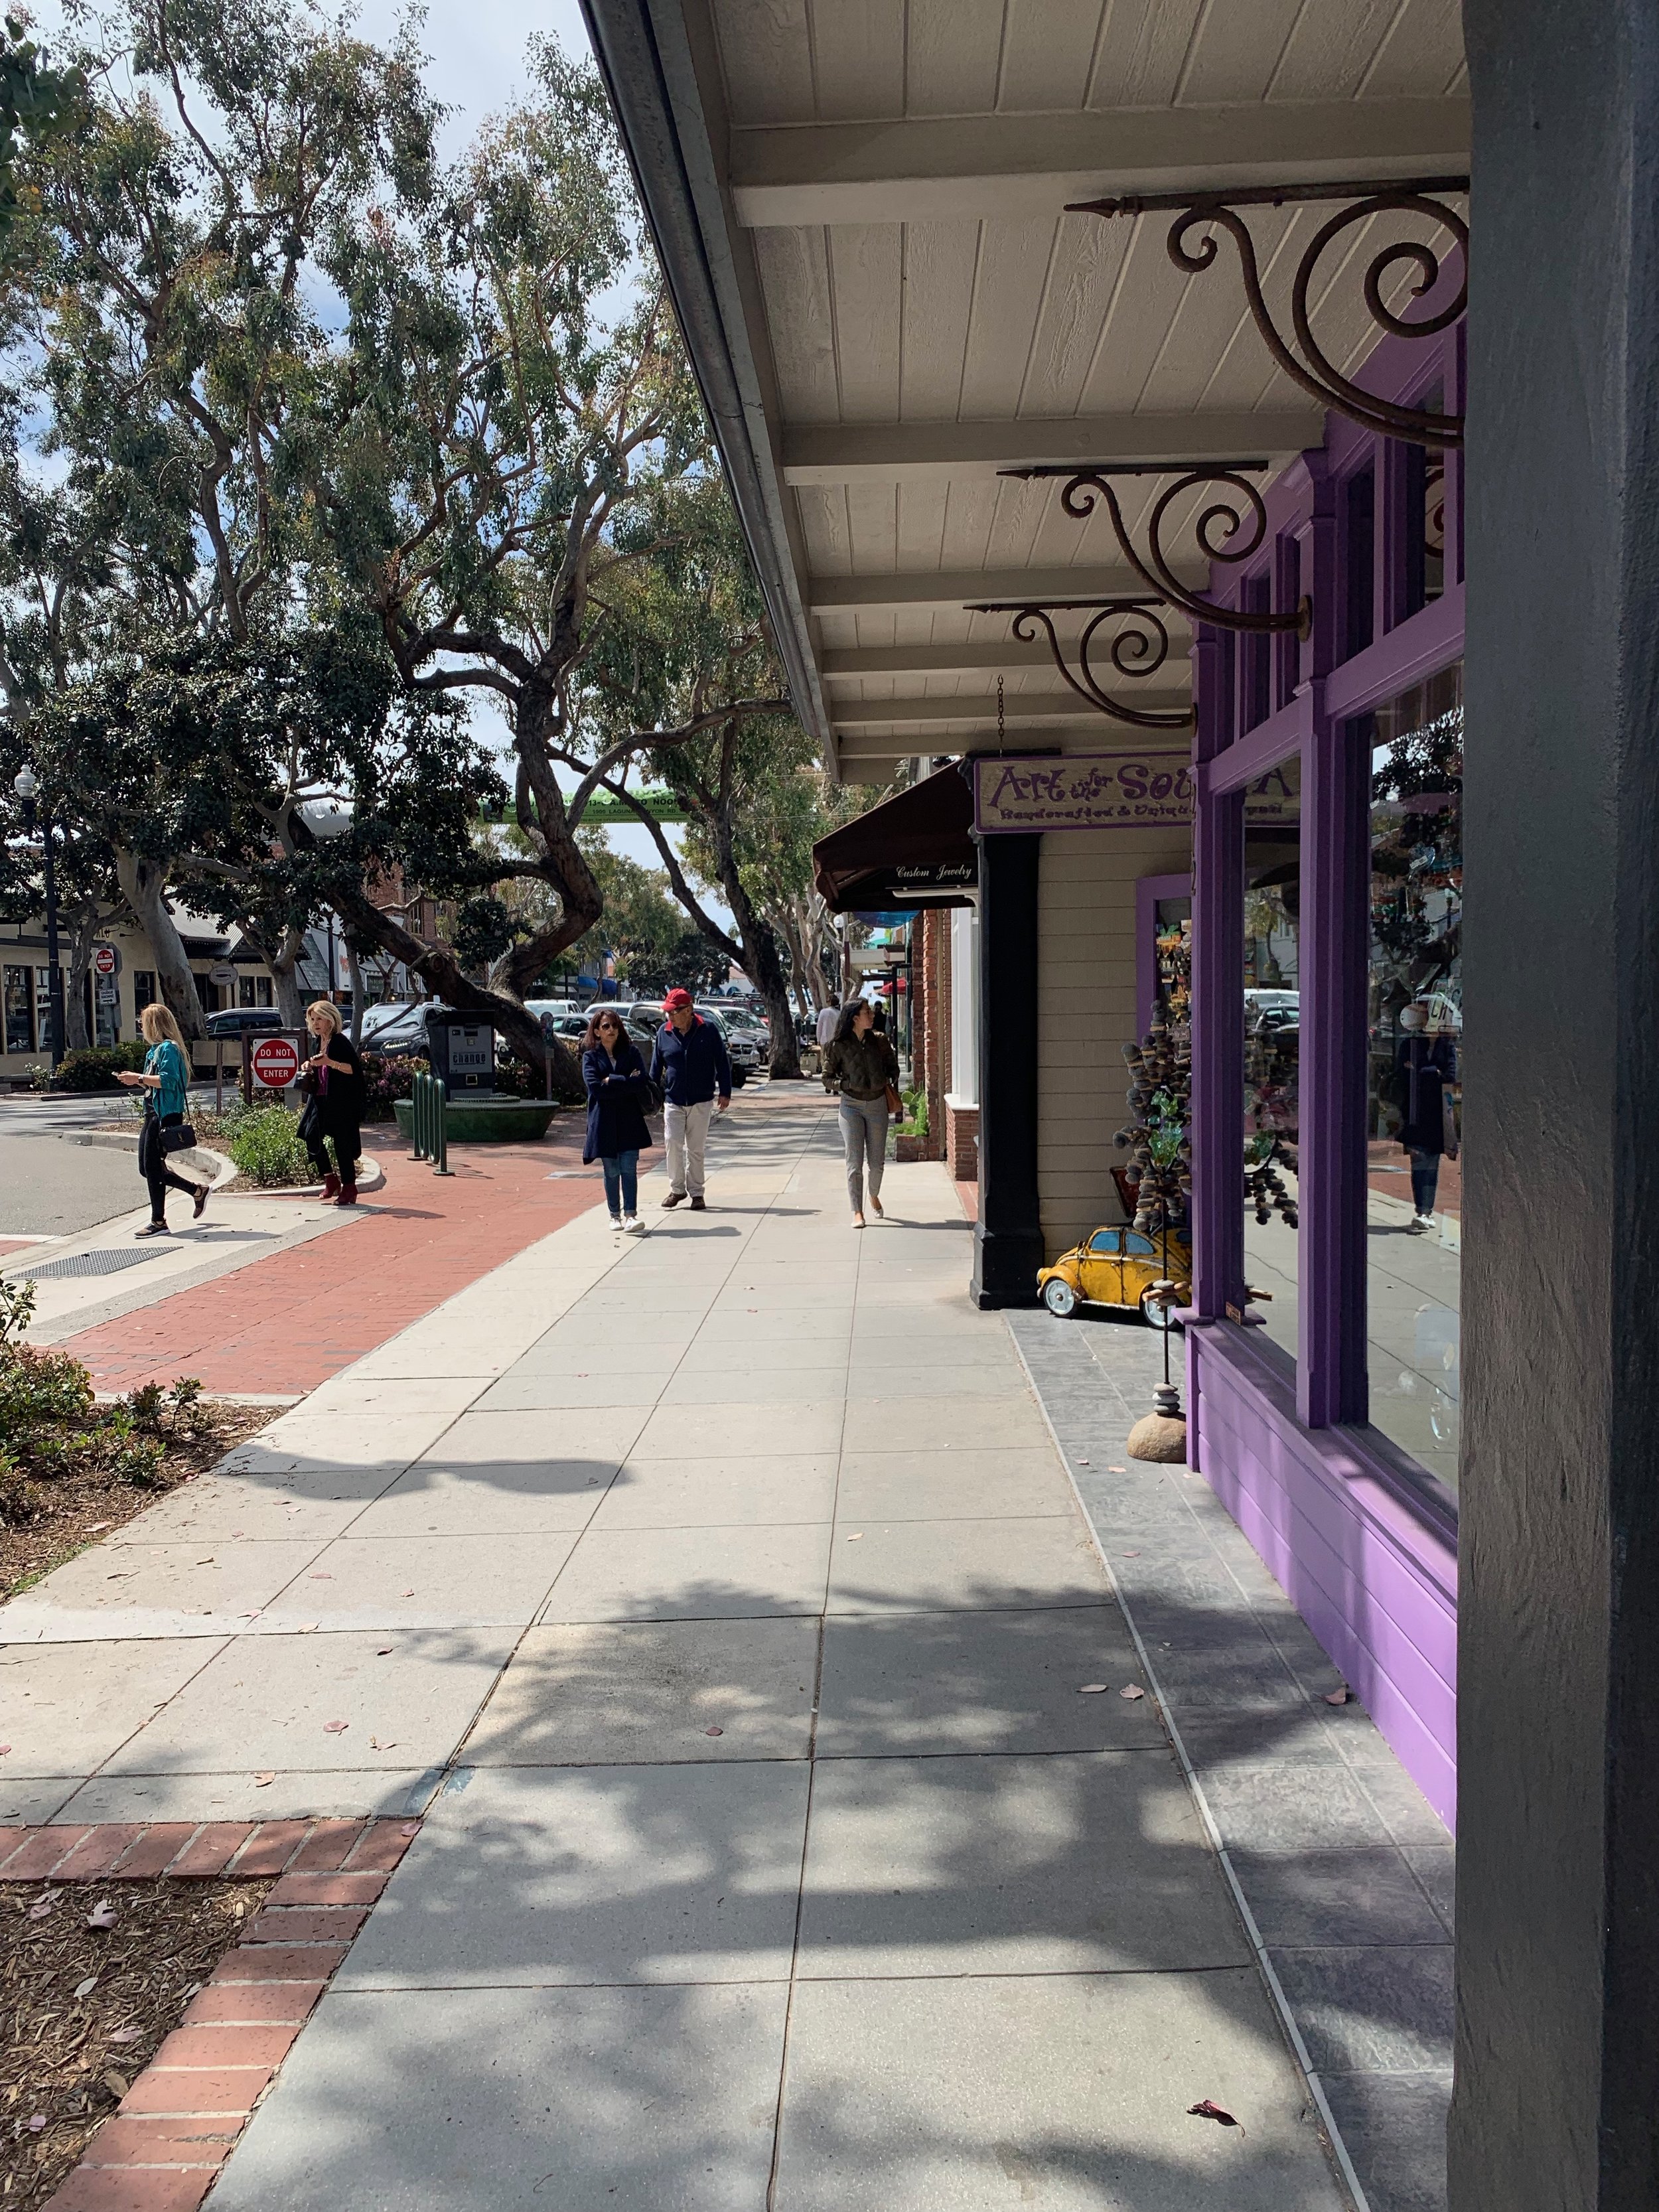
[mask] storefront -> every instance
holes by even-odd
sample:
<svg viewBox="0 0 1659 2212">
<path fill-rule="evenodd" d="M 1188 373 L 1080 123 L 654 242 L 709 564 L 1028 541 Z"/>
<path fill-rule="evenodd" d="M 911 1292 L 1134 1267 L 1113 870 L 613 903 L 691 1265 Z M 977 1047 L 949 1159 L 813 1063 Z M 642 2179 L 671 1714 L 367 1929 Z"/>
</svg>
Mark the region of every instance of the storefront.
<svg viewBox="0 0 1659 2212">
<path fill-rule="evenodd" d="M 1363 430 L 1334 414 L 1324 441 L 1270 488 L 1261 562 L 1212 579 L 1212 597 L 1231 610 L 1288 605 L 1301 578 L 1316 579 L 1307 636 L 1205 629 L 1198 637 L 1196 793 L 1191 921 L 1196 1280 L 1187 1341 L 1190 1456 L 1247 1533 L 1441 1815 L 1450 1822 L 1455 1798 L 1456 1487 L 1461 1393 L 1462 575 L 1462 479 L 1457 454 Z M 1374 390 L 1437 410 L 1459 386 L 1461 331 L 1380 350 Z M 1281 789 L 1278 818 L 1265 821 L 1250 797 L 1270 775 Z"/>
</svg>

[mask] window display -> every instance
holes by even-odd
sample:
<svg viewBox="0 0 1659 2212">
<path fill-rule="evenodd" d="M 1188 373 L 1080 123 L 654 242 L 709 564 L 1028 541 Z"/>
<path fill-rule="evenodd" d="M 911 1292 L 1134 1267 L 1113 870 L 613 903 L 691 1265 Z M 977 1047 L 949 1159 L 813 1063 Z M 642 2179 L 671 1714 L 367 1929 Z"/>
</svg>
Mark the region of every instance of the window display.
<svg viewBox="0 0 1659 2212">
<path fill-rule="evenodd" d="M 1367 1254 L 1368 1371 L 1371 1425 L 1450 1486 L 1455 1486 L 1459 1429 L 1461 1331 L 1462 985 L 1461 981 L 1462 702 L 1461 663 L 1379 708 L 1361 726 L 1371 753 Z"/>
<path fill-rule="evenodd" d="M 33 1049 L 30 1000 L 30 971 L 28 967 L 7 965 L 3 971 L 4 1048 L 8 1054 L 27 1053 Z"/>
<path fill-rule="evenodd" d="M 1297 1353 L 1300 970 L 1300 879 L 1299 762 L 1287 761 L 1247 793 L 1245 808 L 1243 1104 L 1245 1267 L 1252 1314 L 1261 1317 L 1266 1338 L 1294 1360 Z"/>
</svg>

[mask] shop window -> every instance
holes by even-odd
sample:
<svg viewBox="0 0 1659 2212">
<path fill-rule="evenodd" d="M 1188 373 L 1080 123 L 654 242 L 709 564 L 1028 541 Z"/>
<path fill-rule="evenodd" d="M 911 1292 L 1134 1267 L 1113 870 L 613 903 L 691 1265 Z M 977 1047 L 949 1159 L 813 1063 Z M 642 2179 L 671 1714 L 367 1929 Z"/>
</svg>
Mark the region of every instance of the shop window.
<svg viewBox="0 0 1659 2212">
<path fill-rule="evenodd" d="M 35 1048 L 31 1003 L 31 970 L 26 966 L 6 965 L 3 969 L 3 1009 L 5 1049 L 8 1054 L 28 1053 Z"/>
<path fill-rule="evenodd" d="M 34 969 L 36 1049 L 49 1050 L 52 1035 L 52 1006 L 51 969 L 44 965 Z"/>
<path fill-rule="evenodd" d="M 269 1008 L 274 1005 L 272 979 L 267 975 L 254 979 L 256 994 L 254 1003 L 258 1006 Z"/>
<path fill-rule="evenodd" d="M 1189 895 L 1158 898 L 1154 904 L 1154 971 L 1153 1018 L 1185 1031 L 1190 1024 L 1192 948 L 1192 902 Z"/>
<path fill-rule="evenodd" d="M 112 1047 L 120 1041 L 119 999 L 118 976 L 103 976 L 88 975 L 88 987 L 90 1001 L 90 1030 L 96 1045 L 102 1048 Z"/>
<path fill-rule="evenodd" d="M 145 1006 L 155 1001 L 158 995 L 155 971 L 135 970 L 133 979 L 135 1024 Z"/>
<path fill-rule="evenodd" d="M 1360 726 L 1371 757 L 1367 1257 L 1369 1419 L 1383 1435 L 1449 1486 L 1455 1487 L 1461 1395 L 1462 986 L 1461 981 L 1462 702 L 1461 663 L 1381 706 Z"/>
<path fill-rule="evenodd" d="M 1346 479 L 1340 495 L 1342 574 L 1342 658 L 1349 658 L 1371 645 L 1375 633 L 1375 471 L 1369 467 Z"/>
<path fill-rule="evenodd" d="M 1299 1273 L 1298 1203 L 1300 954 L 1300 760 L 1291 759 L 1276 769 L 1246 793 L 1244 892 L 1244 1251 L 1251 1315 L 1261 1319 L 1266 1338 L 1292 1360 L 1297 1357 Z"/>
</svg>

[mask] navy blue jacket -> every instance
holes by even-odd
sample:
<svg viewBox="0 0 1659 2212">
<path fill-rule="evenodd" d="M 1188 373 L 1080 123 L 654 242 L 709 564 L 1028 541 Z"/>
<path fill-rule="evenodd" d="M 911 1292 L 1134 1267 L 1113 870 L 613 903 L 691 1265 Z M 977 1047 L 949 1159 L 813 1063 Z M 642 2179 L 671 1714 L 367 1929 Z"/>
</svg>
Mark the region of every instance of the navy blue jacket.
<svg viewBox="0 0 1659 2212">
<path fill-rule="evenodd" d="M 584 1163 L 647 1147 L 652 1140 L 646 1119 L 646 1074 L 641 1055 L 626 1036 L 618 1040 L 615 1060 L 602 1044 L 589 1048 L 583 1053 L 583 1071 L 588 1101 Z"/>
<path fill-rule="evenodd" d="M 732 1096 L 732 1072 L 725 1041 L 715 1025 L 696 1015 L 684 1036 L 666 1021 L 655 1040 L 650 1079 L 660 1087 L 667 1102 L 682 1106 Z"/>
</svg>

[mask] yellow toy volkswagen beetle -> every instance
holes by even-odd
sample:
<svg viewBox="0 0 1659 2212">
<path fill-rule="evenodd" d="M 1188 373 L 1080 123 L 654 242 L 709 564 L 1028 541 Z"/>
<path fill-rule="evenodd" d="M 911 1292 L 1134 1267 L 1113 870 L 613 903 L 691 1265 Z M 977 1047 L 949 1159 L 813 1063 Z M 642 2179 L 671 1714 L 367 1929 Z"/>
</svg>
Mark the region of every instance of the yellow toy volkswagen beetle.
<svg viewBox="0 0 1659 2212">
<path fill-rule="evenodd" d="M 1081 1303 L 1139 1310 L 1153 1328 L 1169 1328 L 1174 1307 L 1191 1304 L 1192 1254 L 1188 1241 L 1173 1231 L 1149 1236 L 1126 1226 L 1098 1228 L 1086 1241 L 1061 1255 L 1053 1266 L 1040 1270 L 1037 1282 L 1043 1304 L 1056 1317 L 1069 1317 Z M 1175 1284 L 1178 1296 L 1170 1301 L 1152 1295 L 1155 1285 L 1167 1279 Z"/>
</svg>

